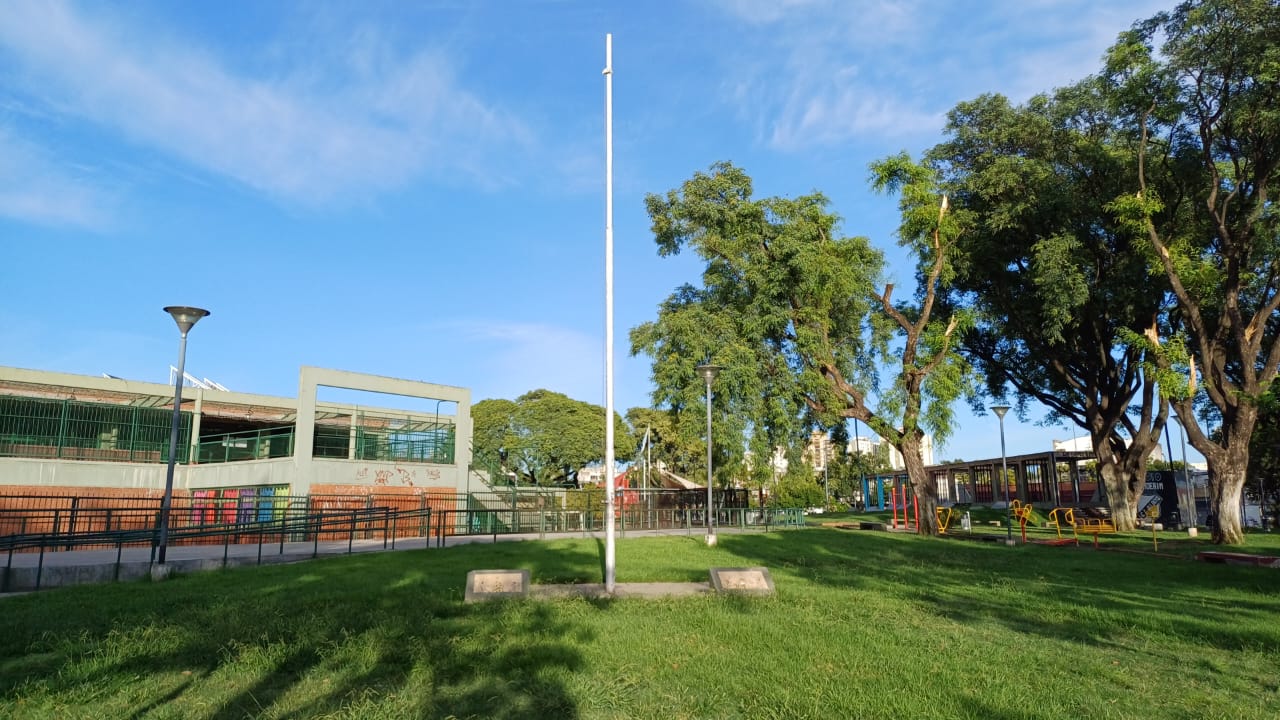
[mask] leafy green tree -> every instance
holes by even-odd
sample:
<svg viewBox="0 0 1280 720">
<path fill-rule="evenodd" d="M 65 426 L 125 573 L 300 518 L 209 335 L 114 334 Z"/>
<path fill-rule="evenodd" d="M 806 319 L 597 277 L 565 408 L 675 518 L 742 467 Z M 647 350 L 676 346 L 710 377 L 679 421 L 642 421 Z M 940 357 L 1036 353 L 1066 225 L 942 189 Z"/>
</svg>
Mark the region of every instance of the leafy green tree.
<svg viewBox="0 0 1280 720">
<path fill-rule="evenodd" d="M 1136 24 L 1109 51 L 1103 76 L 1107 91 L 1135 144 L 1130 160 L 1136 175 L 1129 193 L 1118 198 L 1112 207 L 1143 233 L 1153 266 L 1167 278 L 1177 302 L 1177 318 L 1185 334 L 1185 344 L 1175 337 L 1164 345 L 1163 370 L 1187 372 L 1191 381 L 1182 392 L 1168 393 L 1192 444 L 1208 460 L 1212 511 L 1216 518 L 1212 539 L 1219 543 L 1243 543 L 1239 509 L 1260 402 L 1276 378 L 1280 352 L 1280 213 L 1271 191 L 1280 156 L 1280 5 L 1272 0 L 1205 0 L 1185 3 Z M 1205 429 L 1196 410 L 1198 389 L 1208 411 L 1205 417 L 1220 424 L 1216 433 Z"/>
<path fill-rule="evenodd" d="M 928 152 L 929 162 L 938 168 L 965 231 L 958 236 L 954 278 L 948 302 L 975 308 L 978 320 L 961 344 L 986 379 L 990 394 L 1001 399 L 1012 389 L 1022 415 L 1031 401 L 1048 407 L 1050 421 L 1066 417 L 1089 433 L 1114 520 L 1120 529 L 1133 529 L 1145 479 L 1145 464 L 1165 425 L 1169 408 L 1148 368 L 1146 346 L 1129 339 L 1157 332 L 1164 315 L 1169 285 L 1151 277 L 1144 255 L 1134 249 L 1142 237 L 1108 207 L 1136 179 L 1125 140 L 1117 134 L 1095 79 L 1013 106 L 1001 95 L 987 95 L 959 105 L 948 114 L 947 141 Z"/>
<path fill-rule="evenodd" d="M 513 473 L 521 484 L 552 485 L 575 481 L 577 472 L 586 465 L 604 460 L 604 408 L 570 398 L 560 393 L 540 389 L 524 394 L 514 401 L 495 399 L 477 402 L 472 409 L 475 464 L 490 468 L 495 484 L 503 481 L 497 476 Z M 630 448 L 635 440 L 625 421 L 615 413 L 615 447 Z"/>
<path fill-rule="evenodd" d="M 794 465 L 795 471 L 788 470 L 777 482 L 773 496 L 774 507 L 793 508 L 823 507 L 825 495 L 821 483 L 821 476 L 815 476 L 810 466 L 800 463 Z"/>
<path fill-rule="evenodd" d="M 489 472 L 493 484 L 507 484 L 501 476 L 508 471 L 508 436 L 513 434 L 513 423 L 517 409 L 516 403 L 510 400 L 500 399 L 487 399 L 475 403 L 471 409 L 473 432 L 472 465 Z"/>
<path fill-rule="evenodd" d="M 691 248 L 706 262 L 701 287 L 682 286 L 661 305 L 658 319 L 632 329 L 632 351 L 652 357 L 656 402 L 678 412 L 702 407 L 702 383 L 693 368 L 707 357 L 726 367 L 716 383 L 716 447 L 741 463 L 744 436 L 754 457 L 771 457 L 774 449 L 802 442 L 807 418 L 829 428 L 841 418 L 857 418 L 901 449 L 924 509 L 921 516 L 932 520 L 937 488 L 925 471 L 919 447 L 927 427 L 940 439 L 950 431 L 952 401 L 964 390 L 967 367 L 954 351 L 953 339 L 965 320 L 956 314 L 939 323 L 932 314 L 936 291 L 950 273 L 947 257 L 953 233 L 932 174 L 903 155 L 873 165 L 873 187 L 902 194 L 903 223 L 900 238 L 920 259 L 922 280 L 916 303 L 894 303 L 892 285 L 878 286 L 884 259 L 865 237 L 841 237 L 825 196 L 815 193 L 795 198 L 752 199 L 752 181 L 740 168 L 721 162 L 663 196 L 649 195 L 646 201 L 660 256 Z M 886 388 L 878 384 L 880 360 L 891 360 L 899 370 Z M 763 483 L 771 472 L 766 462 L 747 465 L 754 483 Z M 932 521 L 923 530 L 935 534 Z"/>
<path fill-rule="evenodd" d="M 626 417 L 636 436 L 636 463 L 651 459 L 655 468 L 660 467 L 689 479 L 705 477 L 705 413 L 703 423 L 697 427 L 681 422 L 679 415 L 671 410 L 642 407 L 628 409 Z M 647 428 L 651 449 L 646 452 L 642 444 Z M 626 454 L 619 448 L 619 459 L 627 459 Z"/>
<path fill-rule="evenodd" d="M 887 453 L 865 453 L 848 451 L 847 443 L 836 443 L 833 449 L 834 453 L 828 472 L 827 479 L 832 495 L 848 501 L 860 495 L 863 488 L 863 479 L 890 472 Z"/>
</svg>

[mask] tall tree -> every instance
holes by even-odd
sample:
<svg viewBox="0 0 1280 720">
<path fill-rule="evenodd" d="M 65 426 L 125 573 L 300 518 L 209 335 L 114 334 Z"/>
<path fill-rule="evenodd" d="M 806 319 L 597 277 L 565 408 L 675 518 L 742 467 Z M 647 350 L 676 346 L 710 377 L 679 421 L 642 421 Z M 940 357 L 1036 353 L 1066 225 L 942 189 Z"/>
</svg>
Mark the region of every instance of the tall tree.
<svg viewBox="0 0 1280 720">
<path fill-rule="evenodd" d="M 1145 478 L 1145 465 L 1167 419 L 1168 406 L 1147 369 L 1147 348 L 1129 339 L 1158 329 L 1166 303 L 1167 283 L 1152 280 L 1144 256 L 1134 248 L 1142 238 L 1108 207 L 1136 177 L 1123 139 L 1118 138 L 1095 79 L 1014 106 L 997 94 L 958 104 L 948 115 L 947 141 L 931 149 L 927 158 L 941 173 L 965 230 L 959 235 L 955 277 L 947 302 L 975 307 L 979 319 L 962 344 L 981 370 L 992 396 L 1003 397 L 1012 388 L 1022 412 L 1032 400 L 1047 406 L 1053 419 L 1066 418 L 1088 431 L 1114 520 L 1120 529 L 1133 529 Z"/>
<path fill-rule="evenodd" d="M 725 429 L 716 445 L 741 448 L 745 432 L 754 457 L 772 457 L 774 448 L 803 439 L 806 418 L 827 428 L 842 418 L 858 418 L 901 450 L 922 505 L 923 531 L 935 533 L 936 486 L 925 472 L 919 446 L 927 428 L 942 438 L 950 430 L 950 406 L 963 387 L 966 368 L 951 346 L 962 321 L 955 316 L 940 324 L 932 315 L 936 289 L 949 272 L 946 255 L 953 237 L 931 174 L 902 155 L 875 165 L 872 184 L 880 190 L 902 192 L 904 216 L 901 240 L 916 252 L 924 272 L 917 303 L 893 303 L 893 286 L 878 286 L 883 260 L 865 237 L 841 237 L 826 198 L 817 192 L 796 198 L 753 199 L 751 179 L 740 168 L 721 162 L 663 196 L 649 195 L 646 201 L 660 255 L 667 256 L 689 247 L 706 262 L 701 287 L 683 286 L 662 305 L 657 320 L 632 329 L 632 350 L 653 357 L 656 402 L 686 408 L 702 388 L 693 367 L 707 357 L 725 366 L 716 395 Z M 888 387 L 879 387 L 878 362 L 889 359 L 899 370 Z M 759 482 L 768 471 L 764 462 L 749 464 Z"/>
<path fill-rule="evenodd" d="M 504 399 L 485 399 L 474 404 L 471 409 L 473 432 L 472 465 L 489 472 L 491 484 L 508 484 L 501 476 L 511 471 L 508 467 L 508 437 L 514 433 L 513 424 L 517 409 L 516 402 Z"/>
<path fill-rule="evenodd" d="M 514 401 L 495 399 L 480 401 L 473 406 L 474 441 L 473 454 L 477 462 L 501 474 L 514 473 L 520 483 L 536 485 L 552 485 L 575 481 L 578 470 L 587 465 L 604 459 L 605 428 L 599 422 L 603 408 L 554 392 L 540 389 L 524 394 Z M 615 446 L 630 448 L 634 442 L 630 429 L 622 418 L 615 413 Z"/>
<path fill-rule="evenodd" d="M 1205 0 L 1185 3 L 1138 23 L 1109 50 L 1104 76 L 1110 93 L 1137 142 L 1132 161 L 1137 175 L 1131 192 L 1114 203 L 1145 234 L 1155 267 L 1167 277 L 1175 297 L 1191 360 L 1186 368 L 1193 382 L 1186 392 L 1174 394 L 1173 404 L 1193 446 L 1205 456 L 1209 467 L 1215 543 L 1243 543 L 1239 507 L 1249 461 L 1249 443 L 1258 419 L 1258 403 L 1276 379 L 1280 358 L 1280 214 L 1270 190 L 1280 163 L 1280 5 L 1273 0 Z M 1201 389 L 1220 428 L 1210 432 L 1197 417 L 1195 388 Z M 1171 228 L 1159 222 L 1159 216 L 1176 213 L 1180 221 Z M 1181 351 L 1174 346 L 1165 360 L 1175 368 Z"/>
<path fill-rule="evenodd" d="M 705 476 L 705 427 L 693 428 L 681 422 L 681 414 L 668 409 L 636 407 L 627 410 L 626 417 L 637 438 L 637 452 L 644 455 L 636 457 L 637 462 L 651 459 L 654 465 L 686 478 L 699 478 Z M 649 438 L 649 449 L 644 448 L 644 438 L 647 430 Z M 623 457 L 621 450 L 618 457 Z"/>
</svg>

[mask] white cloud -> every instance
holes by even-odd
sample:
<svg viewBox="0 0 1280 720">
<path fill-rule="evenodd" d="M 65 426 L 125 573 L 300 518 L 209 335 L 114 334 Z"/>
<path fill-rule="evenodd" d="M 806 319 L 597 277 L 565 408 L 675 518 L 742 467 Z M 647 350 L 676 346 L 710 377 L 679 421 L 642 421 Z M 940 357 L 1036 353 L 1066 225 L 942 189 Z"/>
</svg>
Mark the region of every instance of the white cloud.
<svg viewBox="0 0 1280 720">
<path fill-rule="evenodd" d="M 333 43 L 347 51 L 342 56 L 307 55 L 307 62 L 285 60 L 283 73 L 235 71 L 230 62 L 181 38 L 168 38 L 160 29 L 131 26 L 109 17 L 92 16 L 64 2 L 8 3 L 0 30 L 0 53 L 10 54 L 18 71 L 16 81 L 51 105 L 213 173 L 281 198 L 311 205 L 395 188 L 424 172 L 463 177 L 483 185 L 504 185 L 506 179 L 491 172 L 480 147 L 492 152 L 529 142 L 529 131 L 518 121 L 459 87 L 445 55 L 427 50 L 405 55 L 394 51 L 370 30 L 351 31 L 357 42 Z M 324 66 L 307 66 L 319 57 Z"/>
<path fill-rule="evenodd" d="M 945 113 L 957 102 L 985 92 L 1002 92 L 1017 101 L 1074 81 L 1098 69 L 1102 53 L 1120 31 L 1161 7 L 1155 0 L 1114 5 L 1103 0 L 997 0 L 979 5 L 948 3 L 937 0 L 846 2 L 835 0 L 796 0 L 784 4 L 750 0 L 720 0 L 719 7 L 740 25 L 741 42 L 727 53 L 735 79 L 726 92 L 742 114 L 753 119 L 762 142 L 782 150 L 835 146 L 871 136 L 881 141 L 928 137 L 942 130 Z"/>
<path fill-rule="evenodd" d="M 85 177 L 85 170 L 63 166 L 35 146 L 18 139 L 0 125 L 0 216 L 35 224 L 100 229 L 109 222 L 113 200 L 109 194 L 99 190 L 91 179 Z"/>
</svg>

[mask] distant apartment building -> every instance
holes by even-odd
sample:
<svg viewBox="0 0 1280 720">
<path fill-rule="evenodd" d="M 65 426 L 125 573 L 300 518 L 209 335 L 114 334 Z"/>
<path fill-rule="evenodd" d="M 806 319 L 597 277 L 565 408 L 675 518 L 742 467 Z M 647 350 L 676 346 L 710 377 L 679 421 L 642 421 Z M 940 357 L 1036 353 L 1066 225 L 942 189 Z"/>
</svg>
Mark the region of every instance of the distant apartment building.
<svg viewBox="0 0 1280 720">
<path fill-rule="evenodd" d="M 886 453 L 891 470 L 905 470 L 905 463 L 901 454 L 892 444 L 877 437 L 856 436 L 850 439 L 845 452 L 872 455 Z M 804 453 L 805 460 L 817 471 L 821 471 L 834 456 L 834 449 L 830 434 L 815 429 L 808 439 Z M 922 441 L 921 450 L 925 466 L 934 465 L 933 436 L 925 435 Z"/>
</svg>

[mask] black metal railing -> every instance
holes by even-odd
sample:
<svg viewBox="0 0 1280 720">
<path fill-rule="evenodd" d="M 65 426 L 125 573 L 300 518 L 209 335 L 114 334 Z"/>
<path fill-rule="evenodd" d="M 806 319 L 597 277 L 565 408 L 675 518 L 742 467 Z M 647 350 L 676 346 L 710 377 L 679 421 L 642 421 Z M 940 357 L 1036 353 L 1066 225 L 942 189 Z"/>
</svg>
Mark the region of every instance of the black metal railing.
<svg viewBox="0 0 1280 720">
<path fill-rule="evenodd" d="M 604 530 L 605 507 L 538 507 L 515 502 L 505 507 L 486 507 L 455 495 L 371 496 L 247 496 L 240 498 L 185 498 L 172 509 L 167 543 L 170 548 L 194 545 L 222 545 L 224 564 L 232 546 L 256 545 L 259 564 L 266 548 L 278 545 L 277 554 L 283 555 L 288 543 L 312 543 L 314 556 L 320 544 L 345 540 L 351 553 L 356 540 L 380 540 L 394 549 L 397 538 L 434 538 L 440 547 L 448 536 L 498 536 L 518 534 L 585 534 Z M 159 500 L 153 498 L 115 499 L 118 504 L 107 505 L 111 498 L 59 498 L 31 496 L 32 506 L 0 509 L 0 551 L 6 558 L 0 592 L 8 591 L 15 553 L 39 553 L 35 583 L 38 590 L 46 552 L 114 549 L 116 553 L 114 579 L 118 579 L 124 548 L 150 547 L 149 562 L 155 562 L 159 533 Z M 705 507 L 662 507 L 658 504 L 620 503 L 614 509 L 618 532 L 664 530 L 698 531 L 707 525 Z M 715 529 L 769 529 L 805 526 L 802 510 L 781 508 L 717 507 L 711 519 Z"/>
<path fill-rule="evenodd" d="M 257 546 L 257 563 L 261 564 L 266 547 L 278 547 L 276 554 L 283 555 L 289 543 L 312 543 L 312 557 L 318 555 L 320 542 L 347 541 L 347 553 L 353 552 L 355 540 L 381 540 L 383 549 L 394 549 L 397 538 L 408 536 L 426 537 L 431 526 L 431 509 L 398 510 L 385 508 L 325 511 L 275 519 L 170 528 L 168 539 L 170 546 L 193 545 L 222 545 L 223 563 L 227 562 L 231 546 Z M 147 516 L 147 526 L 85 530 L 59 529 L 43 532 L 26 532 L 0 536 L 0 552 L 6 555 L 4 574 L 0 581 L 0 592 L 9 591 L 15 553 L 30 552 L 39 554 L 36 569 L 35 590 L 40 588 L 46 552 L 111 548 L 116 550 L 114 579 L 118 579 L 124 549 L 128 547 L 145 547 L 150 549 L 148 562 L 155 563 L 159 537 L 159 513 Z M 126 510 L 116 515 L 138 513 Z"/>
</svg>

